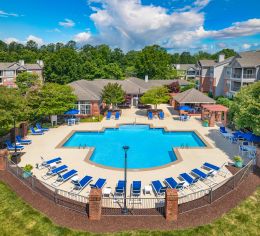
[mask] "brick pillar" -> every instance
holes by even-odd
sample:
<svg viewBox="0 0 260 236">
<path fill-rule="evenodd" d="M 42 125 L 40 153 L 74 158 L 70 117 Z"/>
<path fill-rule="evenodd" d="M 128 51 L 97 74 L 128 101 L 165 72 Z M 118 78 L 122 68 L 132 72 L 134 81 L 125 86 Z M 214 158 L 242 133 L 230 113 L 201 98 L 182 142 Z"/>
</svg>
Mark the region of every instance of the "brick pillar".
<svg viewBox="0 0 260 236">
<path fill-rule="evenodd" d="M 0 171 L 6 170 L 6 158 L 8 158 L 9 151 L 8 153 L 7 149 L 3 149 L 1 150 L 0 151 Z"/>
<path fill-rule="evenodd" d="M 166 190 L 165 201 L 165 217 L 167 221 L 177 221 L 178 211 L 178 193 L 176 189 L 168 189 Z"/>
<path fill-rule="evenodd" d="M 227 112 L 224 112 L 222 124 L 225 126 L 227 125 Z"/>
<path fill-rule="evenodd" d="M 260 148 L 257 148 L 256 155 L 256 165 L 259 169 L 260 167 Z"/>
<path fill-rule="evenodd" d="M 98 102 L 94 101 L 93 103 L 92 101 L 92 112 L 91 110 L 92 115 L 100 115 L 100 111 Z"/>
<path fill-rule="evenodd" d="M 16 127 L 15 130 L 13 127 L 10 131 L 10 138 L 12 143 L 16 142 L 15 141 L 15 137 L 16 135 L 20 135 L 19 130 L 20 129 Z"/>
<path fill-rule="evenodd" d="M 89 219 L 92 220 L 100 220 L 101 218 L 102 200 L 102 190 L 100 189 L 93 189 L 95 188 L 91 189 L 89 197 Z"/>
<path fill-rule="evenodd" d="M 28 123 L 26 122 L 22 122 L 20 125 L 20 133 L 22 137 L 23 137 L 27 136 L 28 132 Z"/>
<path fill-rule="evenodd" d="M 209 127 L 214 127 L 215 125 L 215 112 L 211 112 L 210 117 L 209 123 Z"/>
</svg>

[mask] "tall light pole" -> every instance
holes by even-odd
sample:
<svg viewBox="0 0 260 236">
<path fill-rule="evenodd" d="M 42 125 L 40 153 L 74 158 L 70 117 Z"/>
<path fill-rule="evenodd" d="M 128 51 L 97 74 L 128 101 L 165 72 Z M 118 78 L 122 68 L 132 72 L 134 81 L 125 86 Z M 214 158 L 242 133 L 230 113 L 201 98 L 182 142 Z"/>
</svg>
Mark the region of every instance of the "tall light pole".
<svg viewBox="0 0 260 236">
<path fill-rule="evenodd" d="M 125 153 L 125 157 L 124 172 L 124 179 L 125 183 L 124 190 L 124 206 L 122 210 L 122 213 L 126 215 L 127 213 L 128 215 L 128 211 L 126 203 L 126 194 L 127 190 L 126 192 L 127 186 L 127 151 L 129 150 L 129 146 L 123 146 L 123 148 Z"/>
<path fill-rule="evenodd" d="M 15 152 L 13 154 L 14 157 L 17 157 L 18 153 L 17 153 L 16 138 L 16 126 L 15 117 L 13 121 L 13 125 L 14 127 L 13 128 L 14 138 Z"/>
</svg>

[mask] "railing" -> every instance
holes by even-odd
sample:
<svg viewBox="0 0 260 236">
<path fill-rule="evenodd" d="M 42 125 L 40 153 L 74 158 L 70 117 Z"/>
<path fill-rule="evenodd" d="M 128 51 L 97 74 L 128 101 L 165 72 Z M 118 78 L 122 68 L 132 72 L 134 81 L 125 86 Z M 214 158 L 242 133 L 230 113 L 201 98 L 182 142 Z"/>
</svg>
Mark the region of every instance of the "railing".
<svg viewBox="0 0 260 236">
<path fill-rule="evenodd" d="M 209 205 L 221 198 L 235 189 L 252 171 L 254 161 L 252 159 L 246 166 L 241 169 L 234 175 L 213 186 L 206 189 L 200 189 L 189 194 L 184 195 L 180 191 L 178 200 L 179 206 L 178 210 L 179 214 Z M 88 213 L 88 197 L 76 194 L 59 189 L 57 189 L 52 186 L 42 182 L 33 176 L 25 177 L 22 169 L 10 160 L 7 160 L 7 170 L 16 176 L 17 178 L 34 191 L 46 198 L 61 206 L 85 215 Z M 151 216 L 159 216 L 165 214 L 165 197 L 142 198 L 136 197 L 128 197 L 126 200 L 126 204 L 129 211 L 128 215 Z M 102 215 L 106 216 L 121 215 L 124 202 L 123 197 L 110 197 L 108 198 L 102 197 Z"/>
<path fill-rule="evenodd" d="M 126 198 L 126 205 L 130 216 L 131 215 L 140 215 L 144 216 L 147 215 L 151 216 L 152 215 L 156 216 L 160 215 L 164 215 L 165 207 L 165 199 L 164 197 L 158 198 L 149 198 L 130 197 Z M 103 198 L 102 201 L 102 215 L 107 215 L 105 216 L 112 215 L 121 215 L 123 206 L 124 206 L 124 199 L 125 198 L 121 197 L 114 198 Z"/>
<path fill-rule="evenodd" d="M 243 78 L 248 79 L 256 79 L 256 74 L 243 74 Z"/>
<path fill-rule="evenodd" d="M 23 170 L 18 166 L 10 160 L 7 160 L 7 170 L 13 174 L 22 182 L 34 191 L 54 202 L 56 204 L 69 209 L 83 214 L 86 215 L 88 210 L 87 203 L 88 205 L 88 197 L 71 193 L 60 189 L 57 189 L 52 186 L 42 182 L 35 177 L 33 176 L 25 176 Z"/>
</svg>

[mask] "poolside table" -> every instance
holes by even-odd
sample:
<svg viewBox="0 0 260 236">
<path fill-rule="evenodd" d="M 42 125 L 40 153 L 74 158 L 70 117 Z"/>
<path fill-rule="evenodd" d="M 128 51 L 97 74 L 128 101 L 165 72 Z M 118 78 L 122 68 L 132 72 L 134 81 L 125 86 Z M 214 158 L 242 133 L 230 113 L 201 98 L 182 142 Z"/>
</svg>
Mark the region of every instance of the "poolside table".
<svg viewBox="0 0 260 236">
<path fill-rule="evenodd" d="M 103 196 L 105 197 L 109 197 L 112 191 L 113 190 L 109 187 L 105 187 L 103 190 Z"/>
<path fill-rule="evenodd" d="M 144 187 L 144 192 L 145 196 L 146 194 L 150 194 L 151 196 L 152 192 L 152 186 L 150 185 L 148 185 Z"/>
</svg>

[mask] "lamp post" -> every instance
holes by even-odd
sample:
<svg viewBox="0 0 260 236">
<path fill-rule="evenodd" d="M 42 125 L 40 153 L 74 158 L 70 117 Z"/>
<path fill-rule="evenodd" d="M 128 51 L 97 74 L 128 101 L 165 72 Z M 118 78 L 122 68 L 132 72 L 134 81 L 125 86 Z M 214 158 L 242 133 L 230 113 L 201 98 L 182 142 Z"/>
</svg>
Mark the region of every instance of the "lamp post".
<svg viewBox="0 0 260 236">
<path fill-rule="evenodd" d="M 129 146 L 123 146 L 123 148 L 125 153 L 125 157 L 124 172 L 124 179 L 125 183 L 124 190 L 124 206 L 122 210 L 122 214 L 126 214 L 124 215 L 128 214 L 128 210 L 126 204 L 126 191 L 127 187 L 126 189 L 127 185 L 127 152 L 129 148 Z"/>
<path fill-rule="evenodd" d="M 16 123 L 14 118 L 13 123 L 13 127 L 14 139 L 15 151 L 12 155 L 13 157 L 17 157 L 18 153 L 17 153 L 16 138 Z"/>
</svg>

